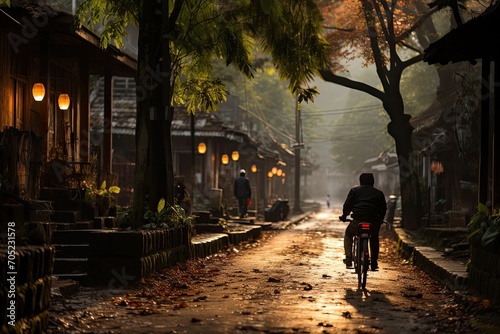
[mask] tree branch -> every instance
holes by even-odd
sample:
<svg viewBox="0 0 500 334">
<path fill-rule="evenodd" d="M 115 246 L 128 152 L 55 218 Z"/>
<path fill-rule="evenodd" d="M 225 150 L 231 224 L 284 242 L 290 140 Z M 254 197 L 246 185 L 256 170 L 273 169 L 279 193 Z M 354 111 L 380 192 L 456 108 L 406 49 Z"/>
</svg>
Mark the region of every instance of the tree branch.
<svg viewBox="0 0 500 334">
<path fill-rule="evenodd" d="M 337 30 L 341 31 L 350 32 L 355 31 L 355 28 L 341 28 L 334 26 L 323 26 L 322 25 L 323 29 Z"/>
<path fill-rule="evenodd" d="M 405 39 L 410 36 L 410 34 L 419 28 L 423 23 L 426 20 L 431 16 L 438 11 L 440 10 L 437 7 L 430 10 L 423 15 L 419 17 L 419 18 L 412 26 L 412 27 L 396 38 L 396 42 L 399 42 Z"/>
<path fill-rule="evenodd" d="M 323 80 L 349 88 L 364 92 L 384 102 L 385 94 L 381 91 L 367 84 L 334 74 L 330 69 L 324 69 L 319 71 L 320 74 Z"/>
<path fill-rule="evenodd" d="M 420 54 L 416 56 L 407 60 L 402 63 L 402 67 L 403 69 L 412 65 L 419 62 L 423 61 L 424 55 L 422 54 Z"/>
</svg>

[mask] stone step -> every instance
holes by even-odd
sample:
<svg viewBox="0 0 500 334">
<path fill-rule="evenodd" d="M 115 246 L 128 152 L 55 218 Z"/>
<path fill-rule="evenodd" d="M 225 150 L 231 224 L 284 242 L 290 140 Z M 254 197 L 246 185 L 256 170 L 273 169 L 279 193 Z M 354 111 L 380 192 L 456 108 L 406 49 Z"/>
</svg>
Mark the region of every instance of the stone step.
<svg viewBox="0 0 500 334">
<path fill-rule="evenodd" d="M 82 272 L 84 273 L 67 273 L 55 274 L 51 275 L 53 276 L 57 279 L 61 280 L 68 281 L 78 282 L 78 287 L 76 291 L 75 292 L 76 287 L 75 286 L 71 286 L 65 289 L 65 292 L 61 291 L 61 294 L 65 293 L 66 294 L 70 296 L 71 295 L 78 292 L 79 290 L 80 285 L 82 286 L 86 286 L 87 284 L 88 277 L 87 272 Z"/>
<path fill-rule="evenodd" d="M 75 228 L 78 229 L 91 229 L 95 228 L 93 226 L 94 222 L 92 221 L 81 221 L 76 223 L 75 224 Z"/>
<path fill-rule="evenodd" d="M 222 233 L 225 231 L 224 230 L 223 226 L 216 224 L 198 224 L 198 223 L 194 225 L 196 233 Z"/>
<path fill-rule="evenodd" d="M 60 200 L 53 201 L 52 209 L 53 207 L 54 211 L 80 211 L 84 208 L 83 207 L 89 205 L 82 199 L 58 199 Z"/>
<path fill-rule="evenodd" d="M 87 264 L 88 258 L 55 258 L 53 271 L 54 275 L 69 274 L 81 274 L 87 272 Z"/>
<path fill-rule="evenodd" d="M 55 211 L 51 213 L 51 221 L 54 222 L 75 223 L 81 221 L 82 219 L 81 211 Z"/>
<path fill-rule="evenodd" d="M 54 226 L 54 231 L 75 230 L 75 224 L 73 223 L 52 222 L 51 222 L 51 225 Z"/>
<path fill-rule="evenodd" d="M 91 232 L 96 230 L 91 229 L 83 230 L 77 230 L 73 229 L 71 230 L 58 230 L 54 231 L 52 239 L 52 243 L 57 244 L 90 244 L 90 236 Z"/>
<path fill-rule="evenodd" d="M 72 296 L 76 294 L 80 291 L 80 285 L 77 279 L 72 278 L 68 279 L 54 275 L 52 275 L 52 283 L 51 290 L 60 292 L 59 293 L 63 296 L 67 298 Z M 86 276 L 86 274 L 70 274 L 71 277 L 82 276 Z"/>
<path fill-rule="evenodd" d="M 69 200 L 75 200 L 83 197 L 82 191 L 78 189 L 66 188 L 61 188 L 45 187 L 40 189 L 40 199 L 46 201 Z"/>
<path fill-rule="evenodd" d="M 101 216 L 97 217 L 94 217 L 94 219 L 93 228 L 98 229 L 111 228 L 115 228 L 116 226 L 116 217 L 112 216 Z"/>
<path fill-rule="evenodd" d="M 56 255 L 55 253 L 56 258 L 85 258 L 89 256 L 89 244 L 52 244 L 54 245 L 56 250 Z"/>
<path fill-rule="evenodd" d="M 32 221 L 47 221 L 51 219 L 51 215 L 52 211 L 50 210 L 46 210 L 36 209 L 30 211 L 29 220 Z"/>
</svg>

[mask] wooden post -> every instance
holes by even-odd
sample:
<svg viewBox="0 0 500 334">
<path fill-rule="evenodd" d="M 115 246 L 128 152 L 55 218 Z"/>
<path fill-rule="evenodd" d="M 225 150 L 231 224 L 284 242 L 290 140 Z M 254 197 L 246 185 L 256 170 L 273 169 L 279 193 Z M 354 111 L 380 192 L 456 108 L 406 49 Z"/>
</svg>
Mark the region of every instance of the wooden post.
<svg viewBox="0 0 500 334">
<path fill-rule="evenodd" d="M 103 169 L 105 177 L 112 172 L 112 120 L 113 88 L 113 79 L 111 73 L 106 73 L 105 77 L 104 98 L 104 112 L 103 153 Z"/>
</svg>

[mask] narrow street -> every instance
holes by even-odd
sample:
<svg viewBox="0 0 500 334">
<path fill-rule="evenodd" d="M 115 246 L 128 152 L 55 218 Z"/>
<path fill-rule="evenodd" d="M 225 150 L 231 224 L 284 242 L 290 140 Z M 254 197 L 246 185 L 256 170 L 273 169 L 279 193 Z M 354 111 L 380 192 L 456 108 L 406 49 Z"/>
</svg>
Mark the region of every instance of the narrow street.
<svg viewBox="0 0 500 334">
<path fill-rule="evenodd" d="M 455 301 L 451 292 L 396 255 L 391 232 L 382 227 L 381 238 L 380 271 L 369 272 L 367 291 L 357 291 L 357 276 L 343 265 L 343 233 L 346 225 L 338 220 L 339 210 L 324 210 L 288 230 L 263 232 L 263 236 L 256 242 L 239 246 L 211 258 L 190 262 L 177 269 L 170 269 L 147 280 L 142 286 L 124 290 L 103 290 L 84 288 L 75 296 L 67 298 L 55 295 L 52 307 L 51 333 L 395 333 L 483 333 L 472 328 L 469 317 Z"/>
</svg>

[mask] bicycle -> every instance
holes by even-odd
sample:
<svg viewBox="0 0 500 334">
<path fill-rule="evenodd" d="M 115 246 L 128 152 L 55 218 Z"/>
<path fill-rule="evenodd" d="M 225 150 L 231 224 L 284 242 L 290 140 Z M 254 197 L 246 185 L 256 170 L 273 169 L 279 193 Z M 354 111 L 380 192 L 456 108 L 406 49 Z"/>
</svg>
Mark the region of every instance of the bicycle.
<svg viewBox="0 0 500 334">
<path fill-rule="evenodd" d="M 366 287 L 367 275 L 368 269 L 370 265 L 370 254 L 369 241 L 371 237 L 371 223 L 365 222 L 360 222 L 356 227 L 356 231 L 353 238 L 352 248 L 352 252 L 353 260 L 355 271 L 358 277 L 358 289 L 363 289 L 364 291 Z M 345 222 L 352 222 L 352 219 L 346 219 Z"/>
</svg>

